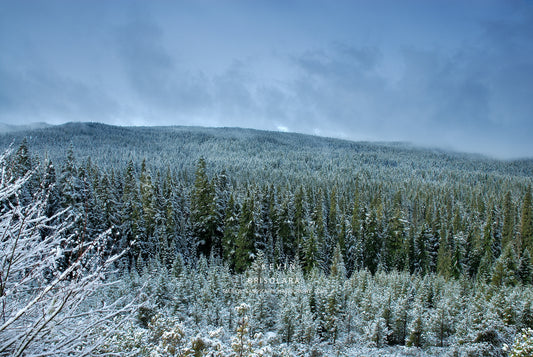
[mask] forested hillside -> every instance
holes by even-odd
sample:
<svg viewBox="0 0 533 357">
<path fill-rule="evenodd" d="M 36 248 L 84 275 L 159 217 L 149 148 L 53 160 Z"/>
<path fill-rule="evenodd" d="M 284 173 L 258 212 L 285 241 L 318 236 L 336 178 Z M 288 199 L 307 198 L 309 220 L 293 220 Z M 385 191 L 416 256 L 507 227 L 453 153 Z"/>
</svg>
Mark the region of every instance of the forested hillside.
<svg viewBox="0 0 533 357">
<path fill-rule="evenodd" d="M 0 147 L 13 146 L 14 154 L 10 156 L 9 174 L 16 178 L 35 171 L 19 196 L 27 203 L 43 188 L 49 190 L 46 206 L 48 216 L 68 208 L 76 219 L 68 229 L 74 240 L 95 237 L 111 228 L 105 247 L 108 255 L 128 250 L 116 265 L 133 287 L 146 284 L 148 304 L 137 325 L 130 326 L 134 337 L 119 334 L 106 348 L 130 349 L 138 354 L 149 353 L 149 346 L 169 355 L 194 351 L 233 351 L 236 355 L 261 354 L 350 352 L 354 348 L 365 348 L 368 354 L 393 345 L 403 354 L 420 347 L 427 353 L 455 352 L 499 354 L 521 328 L 533 327 L 532 293 L 533 273 L 533 227 L 532 204 L 533 160 L 501 161 L 479 156 L 419 148 L 403 143 L 376 143 L 354 142 L 295 134 L 230 128 L 162 127 L 117 127 L 94 123 L 71 123 L 65 125 L 0 134 Z M 63 261 L 73 260 L 65 241 Z M 205 337 L 208 329 L 219 331 Z"/>
</svg>

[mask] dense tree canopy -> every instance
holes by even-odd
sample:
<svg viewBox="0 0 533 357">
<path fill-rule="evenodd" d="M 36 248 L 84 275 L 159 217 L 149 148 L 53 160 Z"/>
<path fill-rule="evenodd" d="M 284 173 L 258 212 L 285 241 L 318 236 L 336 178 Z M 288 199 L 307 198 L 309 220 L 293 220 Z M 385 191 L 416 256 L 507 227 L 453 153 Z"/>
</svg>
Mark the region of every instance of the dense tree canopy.
<svg viewBox="0 0 533 357">
<path fill-rule="evenodd" d="M 281 343 L 349 340 L 355 331 L 377 349 L 387 345 L 443 346 L 462 341 L 501 344 L 491 340 L 494 333 L 509 338 L 518 326 L 530 327 L 528 306 L 509 307 L 496 292 L 512 290 L 514 302 L 522 304 L 533 282 L 533 221 L 531 195 L 533 162 L 528 160 L 504 162 L 481 157 L 414 148 L 405 144 L 356 143 L 308 136 L 237 129 L 170 128 L 117 128 L 89 122 L 0 136 L 0 144 L 15 141 L 16 148 L 9 169 L 12 177 L 22 177 L 31 169 L 39 179 L 27 182 L 22 193 L 28 201 L 45 181 L 48 191 L 47 217 L 68 206 L 74 215 L 66 247 L 79 245 L 87 238 L 109 230 L 105 247 L 108 255 L 130 248 L 116 266 L 134 281 L 147 270 L 160 272 L 160 277 L 150 293 L 158 308 L 172 308 L 176 315 L 184 308 L 197 324 L 220 325 L 238 329 L 240 349 L 251 348 L 242 331 L 277 331 Z M 268 293 L 264 280 L 299 282 L 298 288 L 308 293 Z M 242 295 L 226 294 L 220 289 L 231 289 L 235 279 L 245 279 L 253 285 L 240 286 Z M 372 301 L 372 292 L 387 286 L 379 301 Z M 249 305 L 235 313 L 230 307 L 245 300 Z M 492 333 L 486 321 L 497 321 Z M 468 322 L 458 318 L 468 309 Z M 464 294 L 478 291 L 471 301 Z M 444 294 L 444 283 L 453 292 Z M 490 305 L 491 316 L 482 311 Z"/>
</svg>

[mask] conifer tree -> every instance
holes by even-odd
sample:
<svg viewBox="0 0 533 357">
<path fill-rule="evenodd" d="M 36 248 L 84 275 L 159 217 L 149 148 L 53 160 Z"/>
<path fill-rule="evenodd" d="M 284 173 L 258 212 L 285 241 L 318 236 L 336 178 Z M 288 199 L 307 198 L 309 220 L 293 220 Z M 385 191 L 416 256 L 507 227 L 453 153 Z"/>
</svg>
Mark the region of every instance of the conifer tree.
<svg viewBox="0 0 533 357">
<path fill-rule="evenodd" d="M 12 159 L 12 163 L 9 169 L 11 176 L 13 180 L 21 178 L 28 174 L 30 174 L 33 168 L 33 163 L 31 157 L 27 138 L 25 136 Z M 31 202 L 33 193 L 39 189 L 39 184 L 37 175 L 31 175 L 24 186 L 21 189 L 18 195 L 23 204 L 27 204 Z"/>
<path fill-rule="evenodd" d="M 197 163 L 196 168 L 194 186 L 191 195 L 191 220 L 193 236 L 196 241 L 197 249 L 198 253 L 208 257 L 213 246 L 214 224 L 213 202 L 214 196 L 213 187 L 209 181 L 206 170 L 206 163 L 204 158 L 200 158 Z"/>
<path fill-rule="evenodd" d="M 61 199 L 58 185 L 57 184 L 57 179 L 55 167 L 51 161 L 47 161 L 44 166 L 44 171 L 41 189 L 46 191 L 48 193 L 47 197 L 46 208 L 45 212 L 47 217 L 51 217 L 61 209 L 60 205 Z"/>
<path fill-rule="evenodd" d="M 304 272 L 308 274 L 314 269 L 318 267 L 319 257 L 319 249 L 314 226 L 314 222 L 311 222 L 307 225 L 306 230 L 307 231 L 303 245 L 303 256 L 302 260 Z"/>
<path fill-rule="evenodd" d="M 222 255 L 224 259 L 230 266 L 233 270 L 235 267 L 235 247 L 237 239 L 239 227 L 239 221 L 237 209 L 235 201 L 233 195 L 230 195 L 227 205 L 224 221 L 224 234 L 222 242 Z"/>
<path fill-rule="evenodd" d="M 377 271 L 380 264 L 381 258 L 380 254 L 382 249 L 382 241 L 378 231 L 378 223 L 376 210 L 372 209 L 369 214 L 366 215 L 362 230 L 363 245 L 364 267 L 366 268 L 373 274 Z"/>
<path fill-rule="evenodd" d="M 522 255 L 521 255 L 517 269 L 517 273 L 518 277 L 523 284 L 529 284 L 533 283 L 533 265 L 531 262 L 531 257 L 529 252 L 530 251 L 526 249 Z"/>
<path fill-rule="evenodd" d="M 424 326 L 422 311 L 419 309 L 415 311 L 415 317 L 411 324 L 408 337 L 407 338 L 406 345 L 409 347 L 422 347 L 424 343 L 424 333 L 425 335 Z"/>
<path fill-rule="evenodd" d="M 294 212 L 294 216 L 295 250 L 295 254 L 299 259 L 303 259 L 303 238 L 305 234 L 305 228 L 306 224 L 305 220 L 306 214 L 306 210 L 304 206 L 304 195 L 303 188 L 300 186 L 296 192 L 294 199 L 294 205 L 295 207 Z"/>
<path fill-rule="evenodd" d="M 239 229 L 236 240 L 235 249 L 235 272 L 243 272 L 249 266 L 253 259 L 254 251 L 254 245 L 256 238 L 256 223 L 254 220 L 254 200 L 250 193 L 249 193 L 243 204 L 240 214 L 239 223 Z"/>
<path fill-rule="evenodd" d="M 222 243 L 224 235 L 226 211 L 228 205 L 228 201 L 230 197 L 230 189 L 227 174 L 225 170 L 223 170 L 214 178 L 213 209 L 213 217 L 212 221 L 213 229 L 213 247 L 212 249 L 216 255 L 221 256 L 222 254 Z"/>
<path fill-rule="evenodd" d="M 26 137 L 24 137 L 20 145 L 15 153 L 12 164 L 10 169 L 11 173 L 14 178 L 21 178 L 29 172 L 32 168 L 32 162 L 29 150 L 28 141 Z"/>
<path fill-rule="evenodd" d="M 80 209 L 82 186 L 78 174 L 78 170 L 74 153 L 73 145 L 71 144 L 68 150 L 66 160 L 62 169 L 61 176 L 59 180 L 59 184 L 61 192 L 62 202 L 62 208 L 72 207 L 74 214 L 80 214 L 81 207 Z"/>
<path fill-rule="evenodd" d="M 278 208 L 278 215 L 277 245 L 276 252 L 278 262 L 284 262 L 287 258 L 292 260 L 295 254 L 294 241 L 294 218 L 293 205 L 289 197 L 285 197 L 282 201 Z"/>
<path fill-rule="evenodd" d="M 296 316 L 297 308 L 295 298 L 292 294 L 283 294 L 278 312 L 277 323 L 277 329 L 280 336 L 281 336 L 282 342 L 289 344 L 294 341 L 294 337 L 299 321 L 297 321 L 297 314 Z"/>
<path fill-rule="evenodd" d="M 521 245 L 519 248 L 521 253 L 524 249 L 528 249 L 530 253 L 530 257 L 533 250 L 533 230 L 532 197 L 532 192 L 531 186 L 528 186 L 527 190 L 524 197 L 522 205 L 521 217 L 520 230 L 520 241 Z"/>
<path fill-rule="evenodd" d="M 155 201 L 155 190 L 153 185 L 152 180 L 151 174 L 149 170 L 146 166 L 146 161 L 144 158 L 141 165 L 141 170 L 139 180 L 139 188 L 143 219 L 145 225 L 144 230 L 146 236 L 148 237 L 152 235 L 154 229 L 155 221 L 155 214 L 156 214 L 154 205 Z"/>
<path fill-rule="evenodd" d="M 335 186 L 330 194 L 330 201 L 328 215 L 327 227 L 328 235 L 332 241 L 336 243 L 338 239 L 339 229 L 340 221 L 339 223 L 338 215 L 339 209 L 337 201 L 337 191 Z"/>
<path fill-rule="evenodd" d="M 514 248 L 512 244 L 508 244 L 501 256 L 499 257 L 494 266 L 493 271 L 492 277 L 491 281 L 493 285 L 500 286 L 506 286 L 508 285 L 513 286 L 517 284 L 517 270 L 516 253 Z"/>
<path fill-rule="evenodd" d="M 406 224 L 407 222 L 404 216 L 404 213 L 399 206 L 395 208 L 395 212 L 388 228 L 388 232 L 386 236 L 385 249 L 386 254 L 385 261 L 385 265 L 390 269 L 402 270 L 405 265 L 405 256 L 404 252 L 407 235 L 406 234 L 407 229 Z"/>
<path fill-rule="evenodd" d="M 312 219 L 314 223 L 316 237 L 318 249 L 319 259 L 318 263 L 321 268 L 326 271 L 328 267 L 327 265 L 329 260 L 330 253 L 329 240 L 327 236 L 327 228 L 325 224 L 324 216 L 324 212 L 323 195 L 321 190 L 319 190 L 315 204 L 314 210 L 312 215 Z"/>
<path fill-rule="evenodd" d="M 357 192 L 356 192 L 353 205 L 352 213 L 346 237 L 346 263 L 349 273 L 356 269 L 361 269 L 363 266 L 363 252 L 362 241 L 360 237 L 362 225 L 361 224 L 361 213 L 359 210 L 359 200 Z"/>
<path fill-rule="evenodd" d="M 138 258 L 139 252 L 139 246 L 137 245 L 137 241 L 142 233 L 141 209 L 139 199 L 139 194 L 135 175 L 135 171 L 133 161 L 129 160 L 122 178 L 122 188 L 123 186 L 120 213 L 120 230 L 119 249 L 123 250 L 132 246 L 132 249 L 129 251 L 127 256 L 129 261 L 130 267 L 134 260 Z"/>
<path fill-rule="evenodd" d="M 464 240 L 461 234 L 453 240 L 455 241 L 453 254 L 451 260 L 451 268 L 450 273 L 453 278 L 458 279 L 463 275 L 465 270 L 463 262 L 465 253 L 464 252 Z"/>
<path fill-rule="evenodd" d="M 441 241 L 439 244 L 439 249 L 437 257 L 437 273 L 446 278 L 451 277 L 452 263 L 452 257 L 453 251 L 450 250 L 450 245 L 446 236 L 441 236 Z"/>
<path fill-rule="evenodd" d="M 250 307 L 247 303 L 243 303 L 235 308 L 238 318 L 238 324 L 236 330 L 236 335 L 232 341 L 232 348 L 234 352 L 236 357 L 243 357 L 247 356 L 252 355 L 252 342 L 249 338 L 249 319 L 248 315 L 249 313 Z"/>
<path fill-rule="evenodd" d="M 515 229 L 515 208 L 513 204 L 510 191 L 507 191 L 504 200 L 503 206 L 504 214 L 502 230 L 502 240 L 501 244 L 503 248 L 510 242 L 514 241 Z"/>
<path fill-rule="evenodd" d="M 414 271 L 419 274 L 424 275 L 429 272 L 429 264 L 428 243 L 431 237 L 433 236 L 430 228 L 426 224 L 423 230 L 417 234 L 414 244 Z"/>
<path fill-rule="evenodd" d="M 337 244 L 334 251 L 330 271 L 330 277 L 339 281 L 343 282 L 346 278 L 346 270 L 340 244 Z"/>
</svg>

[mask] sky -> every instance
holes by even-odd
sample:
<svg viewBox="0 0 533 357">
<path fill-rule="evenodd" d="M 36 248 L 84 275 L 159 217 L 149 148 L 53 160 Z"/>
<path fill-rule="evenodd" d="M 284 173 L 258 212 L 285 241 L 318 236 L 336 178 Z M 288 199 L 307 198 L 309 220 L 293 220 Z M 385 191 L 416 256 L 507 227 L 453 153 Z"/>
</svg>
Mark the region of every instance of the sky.
<svg viewBox="0 0 533 357">
<path fill-rule="evenodd" d="M 352 0 L 196 0 L 192 1 L 138 0 L 0 0 L 0 124 L 19 124 L 42 122 L 57 124 L 73 121 L 91 121 L 119 125 L 190 125 L 251 128 L 295 132 L 354 140 L 377 141 L 406 141 L 418 145 L 485 154 L 499 158 L 533 157 L 533 0 Z"/>
</svg>

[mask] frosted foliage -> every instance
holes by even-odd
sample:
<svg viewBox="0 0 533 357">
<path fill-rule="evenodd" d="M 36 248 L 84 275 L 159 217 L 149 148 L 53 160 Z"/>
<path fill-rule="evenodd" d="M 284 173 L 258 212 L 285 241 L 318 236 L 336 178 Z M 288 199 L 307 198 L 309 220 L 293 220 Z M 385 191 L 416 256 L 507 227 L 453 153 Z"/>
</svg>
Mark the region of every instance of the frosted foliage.
<svg viewBox="0 0 533 357">
<path fill-rule="evenodd" d="M 20 204 L 19 193 L 31 175 L 15 179 L 6 174 L 6 153 L 0 159 L 1 176 L 0 181 L 0 356 L 90 354 L 120 323 L 119 315 L 131 307 L 124 304 L 122 299 L 99 303 L 95 300 L 100 296 L 101 288 L 111 289 L 112 283 L 106 281 L 106 271 L 119 256 L 104 258 L 101 245 L 105 237 L 101 235 L 90 241 L 78 241 L 70 246 L 70 251 L 65 251 L 66 242 L 75 238 L 65 235 L 69 213 L 64 210 L 48 218 L 45 214 L 46 192 L 39 193 L 26 205 Z"/>
<path fill-rule="evenodd" d="M 522 357 L 533 356 L 533 329 L 529 328 L 521 331 L 516 337 L 514 342 L 512 346 L 505 345 L 504 349 L 508 352 L 510 357 Z"/>
</svg>

